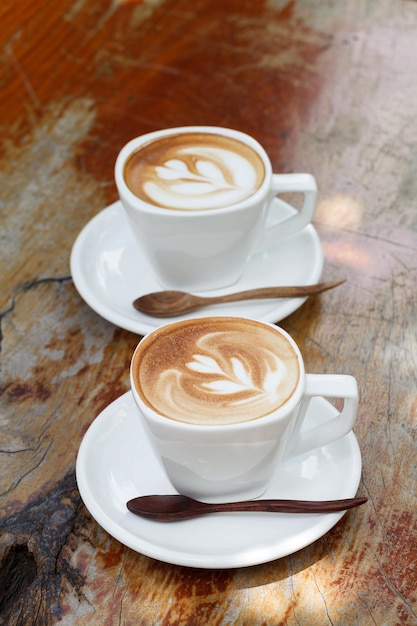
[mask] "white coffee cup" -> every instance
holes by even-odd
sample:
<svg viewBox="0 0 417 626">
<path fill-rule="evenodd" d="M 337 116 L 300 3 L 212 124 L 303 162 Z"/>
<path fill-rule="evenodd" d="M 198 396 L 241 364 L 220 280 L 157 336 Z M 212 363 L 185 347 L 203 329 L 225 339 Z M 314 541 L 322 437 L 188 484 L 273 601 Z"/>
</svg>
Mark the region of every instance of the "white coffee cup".
<svg viewBox="0 0 417 626">
<path fill-rule="evenodd" d="M 158 280 L 164 287 L 199 291 L 221 288 L 235 283 L 240 277 L 249 257 L 295 234 L 311 222 L 315 210 L 317 189 L 315 179 L 309 174 L 273 174 L 269 158 L 262 146 L 253 138 L 239 131 L 217 127 L 191 126 L 156 131 L 131 140 L 121 150 L 115 163 L 115 179 L 121 202 L 126 211 L 130 225 L 138 244 L 148 259 Z M 304 202 L 299 212 L 285 203 L 285 213 L 271 224 L 267 218 L 276 195 L 285 192 L 301 192 L 304 196 Z M 138 187 L 134 193 L 125 180 L 135 181 L 133 162 L 139 169 L 136 179 Z"/>
<path fill-rule="evenodd" d="M 132 393 L 149 438 L 172 484 L 179 493 L 207 502 L 235 501 L 258 497 L 265 491 L 279 463 L 330 443 L 349 433 L 356 420 L 358 400 L 357 383 L 351 375 L 306 374 L 300 350 L 288 333 L 275 325 L 245 318 L 225 317 L 206 317 L 168 324 L 147 334 L 138 345 L 131 360 L 130 377 Z M 317 396 L 344 399 L 343 408 L 324 423 L 306 430 L 302 428 L 311 398 Z"/>
</svg>

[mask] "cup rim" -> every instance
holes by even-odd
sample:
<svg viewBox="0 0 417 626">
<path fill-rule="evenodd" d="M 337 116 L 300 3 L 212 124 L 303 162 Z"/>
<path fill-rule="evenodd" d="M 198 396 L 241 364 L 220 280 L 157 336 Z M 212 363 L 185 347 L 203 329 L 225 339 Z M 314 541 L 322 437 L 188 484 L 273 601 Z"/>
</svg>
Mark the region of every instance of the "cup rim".
<svg viewBox="0 0 417 626">
<path fill-rule="evenodd" d="M 275 324 L 247 317 L 235 316 L 206 316 L 202 318 L 193 317 L 169 323 L 154 329 L 141 338 L 135 349 L 131 359 L 129 371 L 131 391 L 136 404 L 145 418 L 162 427 L 178 433 L 210 434 L 214 435 L 252 430 L 255 430 L 282 419 L 297 406 L 302 397 L 304 389 L 306 376 L 304 362 L 300 349 L 289 333 Z M 187 323 L 197 322 L 207 319 L 214 319 L 219 319 L 252 321 L 271 328 L 286 338 L 293 348 L 297 356 L 300 374 L 296 389 L 289 399 L 277 409 L 267 414 L 250 420 L 227 424 L 197 424 L 179 421 L 161 415 L 149 406 L 141 397 L 134 383 L 133 370 L 133 364 L 143 341 L 159 332 L 163 332 L 166 328 Z"/>
<path fill-rule="evenodd" d="M 149 132 L 131 139 L 120 150 L 116 158 L 114 169 L 114 177 L 120 197 L 124 196 L 133 209 L 152 214 L 167 215 L 167 209 L 158 207 L 138 198 L 129 188 L 124 180 L 123 171 L 127 158 L 141 146 L 158 138 L 178 134 L 185 134 L 195 132 L 203 132 L 213 134 L 222 134 L 226 136 L 239 139 L 256 151 L 262 159 L 265 169 L 265 177 L 259 188 L 248 198 L 236 203 L 223 207 L 212 209 L 193 210 L 169 209 L 169 215 L 180 217 L 186 216 L 193 220 L 204 215 L 228 213 L 238 211 L 253 203 L 265 193 L 265 187 L 269 188 L 272 175 L 272 167 L 269 157 L 262 145 L 253 137 L 242 131 L 226 127 L 197 125 L 161 129 Z"/>
</svg>

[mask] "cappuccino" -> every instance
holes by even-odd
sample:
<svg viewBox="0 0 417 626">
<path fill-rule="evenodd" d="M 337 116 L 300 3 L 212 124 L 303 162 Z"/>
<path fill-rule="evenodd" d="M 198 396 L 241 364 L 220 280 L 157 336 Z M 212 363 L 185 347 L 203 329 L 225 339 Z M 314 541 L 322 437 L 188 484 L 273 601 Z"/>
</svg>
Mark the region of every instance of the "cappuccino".
<svg viewBox="0 0 417 626">
<path fill-rule="evenodd" d="M 147 406 L 160 415 L 176 421 L 200 425 L 224 425 L 251 421 L 276 411 L 288 401 L 297 389 L 300 378 L 300 368 L 299 357 L 289 341 L 272 327 L 252 320 L 242 318 L 210 317 L 179 322 L 162 327 L 141 341 L 134 355 L 132 363 L 132 378 L 136 391 Z"/>
<path fill-rule="evenodd" d="M 131 154 L 124 165 L 124 179 L 131 192 L 141 200 L 156 207 L 174 210 L 197 211 L 223 208 L 242 202 L 256 193 L 265 179 L 265 166 L 262 158 L 253 148 L 237 139 L 220 134 L 204 132 L 186 132 L 155 139 L 143 145 Z"/>
</svg>

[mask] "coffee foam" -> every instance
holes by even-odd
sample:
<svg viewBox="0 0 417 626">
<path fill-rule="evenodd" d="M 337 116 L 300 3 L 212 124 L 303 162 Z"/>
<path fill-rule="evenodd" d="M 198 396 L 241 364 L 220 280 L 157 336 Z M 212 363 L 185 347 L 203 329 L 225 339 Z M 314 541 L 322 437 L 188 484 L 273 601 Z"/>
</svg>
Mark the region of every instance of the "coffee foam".
<svg viewBox="0 0 417 626">
<path fill-rule="evenodd" d="M 265 176 L 265 169 L 263 161 L 256 151 L 241 141 L 218 134 L 198 132 L 190 132 L 161 138 L 142 146 L 130 156 L 125 164 L 124 173 L 126 184 L 135 195 L 146 202 L 161 208 L 196 211 L 220 208 L 238 203 L 254 194 L 261 185 Z"/>
<path fill-rule="evenodd" d="M 297 354 L 287 339 L 273 329 L 252 320 L 214 317 L 185 321 L 175 325 L 163 327 L 141 342 L 134 358 L 132 370 L 135 387 L 145 403 L 156 412 L 174 420 L 189 423 L 209 425 L 230 424 L 253 420 L 268 414 L 281 406 L 292 396 L 298 384 L 300 371 Z"/>
</svg>

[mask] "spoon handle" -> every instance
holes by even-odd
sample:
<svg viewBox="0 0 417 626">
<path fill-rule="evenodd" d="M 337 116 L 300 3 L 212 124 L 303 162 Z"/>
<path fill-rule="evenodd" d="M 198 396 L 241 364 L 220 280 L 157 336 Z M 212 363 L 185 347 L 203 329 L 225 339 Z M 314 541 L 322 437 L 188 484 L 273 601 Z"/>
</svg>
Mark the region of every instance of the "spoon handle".
<svg viewBox="0 0 417 626">
<path fill-rule="evenodd" d="M 356 507 L 366 502 L 367 498 L 356 497 L 358 498 L 353 498 L 322 501 L 298 500 L 262 500 L 244 501 L 232 503 L 227 503 L 226 505 L 218 504 L 209 504 L 210 509 L 206 512 L 219 512 L 227 510 L 229 512 L 237 512 L 244 511 L 249 512 L 254 511 L 291 513 L 322 513 L 337 512 Z"/>
<path fill-rule="evenodd" d="M 216 303 L 227 302 L 231 302 L 244 300 L 270 298 L 299 297 L 315 295 L 334 288 L 345 282 L 345 278 L 341 280 L 332 281 L 310 285 L 300 286 L 291 286 L 269 287 L 254 289 L 227 294 L 223 296 L 201 297 L 201 302 L 207 303 L 211 301 Z"/>
</svg>

